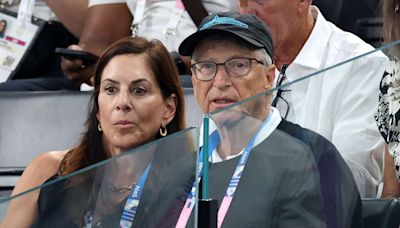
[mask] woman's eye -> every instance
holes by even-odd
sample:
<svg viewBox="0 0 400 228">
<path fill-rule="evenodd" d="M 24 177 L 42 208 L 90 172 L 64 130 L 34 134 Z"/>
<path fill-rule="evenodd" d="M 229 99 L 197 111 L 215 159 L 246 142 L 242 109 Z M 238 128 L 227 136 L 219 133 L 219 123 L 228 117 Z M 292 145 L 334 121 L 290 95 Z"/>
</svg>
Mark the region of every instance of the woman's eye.
<svg viewBox="0 0 400 228">
<path fill-rule="evenodd" d="M 116 92 L 116 88 L 114 87 L 106 87 L 105 90 L 107 94 L 114 94 Z"/>
<path fill-rule="evenodd" d="M 132 91 L 134 95 L 142 96 L 146 94 L 147 91 L 145 89 L 138 87 L 139 88 L 134 88 Z"/>
</svg>

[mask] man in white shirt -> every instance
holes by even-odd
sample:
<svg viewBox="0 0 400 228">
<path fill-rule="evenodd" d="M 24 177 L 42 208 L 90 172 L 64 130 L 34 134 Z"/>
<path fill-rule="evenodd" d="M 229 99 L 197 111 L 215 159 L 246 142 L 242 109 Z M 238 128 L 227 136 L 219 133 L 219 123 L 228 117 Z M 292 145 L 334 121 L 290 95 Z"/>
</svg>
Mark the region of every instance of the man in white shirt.
<svg viewBox="0 0 400 228">
<path fill-rule="evenodd" d="M 352 170 L 362 197 L 379 197 L 383 174 L 382 169 L 384 142 L 378 131 L 373 117 L 378 103 L 379 82 L 387 60 L 386 56 L 381 52 L 375 52 L 356 60 L 284 88 L 277 99 L 276 106 L 287 119 L 319 133 L 332 142 L 337 148 Z M 256 14 L 271 28 L 275 52 L 274 61 L 277 68 L 282 70 L 283 64 L 288 64 L 285 77 L 279 83 L 284 84 L 346 60 L 373 50 L 373 47 L 367 44 L 353 34 L 345 32 L 326 20 L 316 7 L 311 5 L 312 0 L 241 0 L 240 12 Z M 281 73 L 276 70 L 276 80 L 283 77 L 277 77 Z"/>
</svg>

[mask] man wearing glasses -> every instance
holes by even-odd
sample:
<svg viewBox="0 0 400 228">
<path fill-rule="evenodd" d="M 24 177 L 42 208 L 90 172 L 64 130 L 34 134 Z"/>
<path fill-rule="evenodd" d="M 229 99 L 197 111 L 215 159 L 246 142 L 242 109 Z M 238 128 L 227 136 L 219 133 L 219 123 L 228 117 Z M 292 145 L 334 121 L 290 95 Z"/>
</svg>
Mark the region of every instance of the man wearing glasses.
<svg viewBox="0 0 400 228">
<path fill-rule="evenodd" d="M 350 167 L 356 180 L 358 188 L 362 197 L 379 197 L 382 185 L 384 146 L 384 141 L 381 136 L 374 121 L 374 115 L 378 105 L 379 85 L 387 60 L 383 53 L 379 51 L 362 57 L 359 59 L 283 88 L 277 94 L 274 103 L 285 119 L 317 132 L 332 142 L 337 148 Z M 326 20 L 316 6 L 311 5 L 312 0 L 240 0 L 240 12 L 254 14 L 270 27 L 275 50 L 274 63 L 281 72 L 276 71 L 276 84 L 280 85 L 299 80 L 305 76 L 375 49 L 351 33 L 345 32 Z"/>
<path fill-rule="evenodd" d="M 223 112 L 210 114 L 211 118 L 215 124 L 210 126 L 209 149 L 210 155 L 209 180 L 210 198 L 218 199 L 219 206 L 218 215 L 218 223 L 224 227 L 326 227 L 343 227 L 358 226 L 351 220 L 359 215 L 354 211 L 359 202 L 359 197 L 351 173 L 332 144 L 321 136 L 281 119 L 278 109 L 271 107 L 271 94 L 261 94 L 273 88 L 275 67 L 272 62 L 273 52 L 271 35 L 265 25 L 256 16 L 229 12 L 210 15 L 203 20 L 197 32 L 186 38 L 179 47 L 180 55 L 191 56 L 192 78 L 195 96 L 203 112 L 207 113 L 224 110 Z M 188 215 L 186 204 L 177 224 L 184 225 Z M 334 170 L 324 171 L 321 167 L 329 163 Z M 249 137 L 242 137 L 251 127 L 255 129 Z M 341 191 L 345 184 L 347 188 L 345 193 Z M 234 103 L 246 100 L 239 105 Z M 261 123 L 254 127 L 253 122 Z M 349 199 L 342 203 L 342 199 Z M 306 140 L 300 136 L 306 136 Z"/>
</svg>

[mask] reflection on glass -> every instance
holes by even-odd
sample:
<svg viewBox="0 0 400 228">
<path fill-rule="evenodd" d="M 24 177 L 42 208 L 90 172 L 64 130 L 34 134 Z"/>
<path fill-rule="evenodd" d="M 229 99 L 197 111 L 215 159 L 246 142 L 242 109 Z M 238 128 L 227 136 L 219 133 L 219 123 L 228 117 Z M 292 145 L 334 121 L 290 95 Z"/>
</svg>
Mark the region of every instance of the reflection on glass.
<svg viewBox="0 0 400 228">
<path fill-rule="evenodd" d="M 387 58 L 382 52 L 398 44 L 393 43 L 379 49 L 370 51 L 353 57 L 349 54 L 348 59 L 335 60 L 338 64 L 328 66 L 324 69 L 318 71 L 306 70 L 311 74 L 303 75 L 296 63 L 289 66 L 286 72 L 287 79 L 279 89 L 287 91 L 282 93 L 275 106 L 280 110 L 283 116 L 290 106 L 286 119 L 321 134 L 335 145 L 352 170 L 362 197 L 380 197 L 383 183 L 383 160 L 384 142 L 375 122 L 374 116 L 378 106 L 379 88 L 380 81 L 387 64 Z M 332 59 L 327 62 L 334 62 Z"/>
<path fill-rule="evenodd" d="M 175 226 L 190 189 L 189 187 L 196 181 L 197 147 L 198 130 L 193 128 L 176 133 L 118 156 L 63 177 L 57 177 L 32 191 L 40 191 L 39 206 L 41 214 L 32 227 L 50 227 L 56 224 L 65 227 L 84 227 L 90 225 L 94 227 L 117 227 L 121 224 L 130 226 L 129 217 L 134 217 L 133 227 L 157 227 L 164 226 L 171 227 Z M 11 199 L 4 199 L 14 201 L 23 200 L 26 195 L 31 193 L 26 192 L 21 195 Z M 195 220 L 191 220 L 187 227 L 194 227 Z"/>
<path fill-rule="evenodd" d="M 210 128 L 209 149 L 210 153 L 209 182 L 209 196 L 218 200 L 219 205 L 218 216 L 218 223 L 226 227 L 242 227 L 246 226 L 267 227 L 291 226 L 310 227 L 325 227 L 325 221 L 322 211 L 323 199 L 321 194 L 318 170 L 313 155 L 309 149 L 278 128 L 282 120 L 278 111 L 270 106 L 272 93 L 268 92 L 252 97 L 219 111 L 209 114 L 212 121 Z"/>
</svg>

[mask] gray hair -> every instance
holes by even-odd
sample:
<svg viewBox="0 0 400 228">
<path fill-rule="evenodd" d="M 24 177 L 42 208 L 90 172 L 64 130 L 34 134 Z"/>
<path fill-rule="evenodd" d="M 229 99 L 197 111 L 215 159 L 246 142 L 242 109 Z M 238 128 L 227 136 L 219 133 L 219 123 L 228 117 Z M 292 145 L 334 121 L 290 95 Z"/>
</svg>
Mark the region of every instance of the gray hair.
<svg viewBox="0 0 400 228">
<path fill-rule="evenodd" d="M 271 57 L 264 48 L 261 48 L 257 50 L 258 53 L 261 57 L 262 55 L 262 57 L 264 61 L 266 66 L 268 66 L 272 64 L 272 59 Z"/>
</svg>

